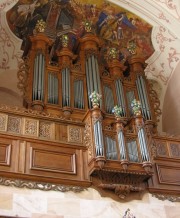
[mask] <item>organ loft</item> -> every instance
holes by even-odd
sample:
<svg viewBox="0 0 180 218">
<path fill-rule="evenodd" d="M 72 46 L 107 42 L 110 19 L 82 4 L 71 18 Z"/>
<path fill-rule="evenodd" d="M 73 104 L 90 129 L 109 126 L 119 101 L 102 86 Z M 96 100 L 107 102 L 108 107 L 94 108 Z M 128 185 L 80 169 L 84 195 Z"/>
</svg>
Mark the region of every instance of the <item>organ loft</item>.
<svg viewBox="0 0 180 218">
<path fill-rule="evenodd" d="M 19 81 L 18 86 L 23 94 L 23 108 L 0 107 L 0 149 L 1 153 L 0 160 L 0 173 L 5 182 L 7 178 L 18 179 L 27 186 L 34 184 L 40 189 L 46 189 L 47 185 L 52 188 L 65 187 L 79 191 L 84 188 L 93 186 L 104 196 L 112 196 L 112 198 L 123 200 L 147 191 L 158 195 L 167 193 L 173 196 L 180 192 L 177 176 L 179 161 L 177 151 L 179 144 L 178 140 L 159 135 L 157 130 L 158 120 L 160 115 L 159 102 L 157 95 L 152 86 L 146 77 L 144 73 L 146 56 L 144 50 L 137 47 L 137 39 L 132 38 L 126 42 L 128 55 L 124 55 L 123 34 L 120 22 L 125 19 L 125 14 L 117 15 L 117 31 L 112 29 L 109 33 L 104 30 L 104 22 L 96 28 L 89 19 L 85 19 L 78 31 L 78 38 L 70 31 L 66 31 L 66 26 L 53 39 L 49 13 L 47 20 L 38 19 L 31 33 L 27 37 L 23 45 L 23 61 L 19 67 L 18 76 Z M 119 42 L 114 44 L 107 40 L 110 36 Z M 128 23 L 126 19 L 126 25 L 134 31 L 132 22 Z M 58 9 L 51 6 L 51 12 Z"/>
</svg>

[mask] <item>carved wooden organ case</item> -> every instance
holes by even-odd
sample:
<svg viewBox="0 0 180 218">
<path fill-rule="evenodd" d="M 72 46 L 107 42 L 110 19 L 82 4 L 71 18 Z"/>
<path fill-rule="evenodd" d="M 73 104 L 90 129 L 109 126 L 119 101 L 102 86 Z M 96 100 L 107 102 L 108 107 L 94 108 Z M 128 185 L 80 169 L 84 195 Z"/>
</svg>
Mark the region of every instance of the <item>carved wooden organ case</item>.
<svg viewBox="0 0 180 218">
<path fill-rule="evenodd" d="M 9 143 L 13 147 L 11 157 L 19 155 L 19 160 L 11 160 L 15 165 L 10 164 L 10 159 L 5 159 L 2 171 L 5 176 L 10 176 L 31 180 L 64 184 L 69 185 L 78 185 L 88 187 L 92 185 L 103 193 L 114 193 L 123 200 L 131 192 L 138 192 L 148 189 L 154 192 L 160 192 L 167 189 L 167 183 L 164 177 L 164 169 L 172 167 L 164 165 L 165 161 L 162 157 L 157 161 L 157 140 L 167 142 L 165 138 L 158 138 L 156 128 L 157 121 L 156 98 L 145 76 L 144 69 L 145 63 L 143 58 L 139 55 L 133 55 L 126 60 L 120 61 L 118 57 L 119 54 L 117 48 L 111 48 L 102 54 L 101 48 L 104 42 L 96 35 L 90 31 L 86 31 L 79 39 L 75 51 L 71 47 L 72 39 L 67 35 L 63 35 L 53 42 L 43 31 L 38 31 L 30 37 L 30 47 L 24 58 L 25 69 L 27 77 L 24 83 L 24 104 L 27 109 L 17 111 L 16 125 L 20 126 L 19 132 L 11 129 L 7 144 L 5 148 L 6 152 L 10 151 Z M 14 116 L 9 111 L 7 125 L 4 131 L 9 131 L 8 123 L 13 122 Z M 178 186 L 174 183 L 174 188 L 170 189 L 169 193 L 174 193 Z M 106 67 L 100 60 L 106 59 Z M 138 106 L 138 99 L 141 104 L 141 110 Z M 174 162 L 170 165 L 174 167 Z"/>
</svg>

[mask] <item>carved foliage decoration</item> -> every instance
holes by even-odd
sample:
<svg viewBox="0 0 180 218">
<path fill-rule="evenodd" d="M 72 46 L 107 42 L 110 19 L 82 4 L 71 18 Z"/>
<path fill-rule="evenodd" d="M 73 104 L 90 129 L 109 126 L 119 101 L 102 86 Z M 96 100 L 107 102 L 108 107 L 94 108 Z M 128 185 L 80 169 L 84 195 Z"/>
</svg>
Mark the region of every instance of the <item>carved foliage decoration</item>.
<svg viewBox="0 0 180 218">
<path fill-rule="evenodd" d="M 138 192 L 143 190 L 143 188 L 131 185 L 119 184 L 102 184 L 98 186 L 104 189 L 114 190 L 112 191 L 114 191 L 116 195 L 118 195 L 119 198 L 124 199 L 131 193 L 129 192 Z"/>
<path fill-rule="evenodd" d="M 78 143 L 82 143 L 82 129 L 80 127 L 74 126 L 68 126 L 68 141 L 71 142 Z"/>
<path fill-rule="evenodd" d="M 24 133 L 25 135 L 38 136 L 38 120 L 30 119 L 25 119 Z"/>
<path fill-rule="evenodd" d="M 39 127 L 39 136 L 41 137 L 48 138 L 49 139 L 51 135 L 51 123 L 45 122 L 40 122 Z"/>
<path fill-rule="evenodd" d="M 176 144 L 170 143 L 170 147 L 169 145 L 170 149 L 171 156 L 177 158 L 175 157 L 180 158 L 180 144 Z"/>
<path fill-rule="evenodd" d="M 8 116 L 4 114 L 0 114 L 0 131 L 6 131 L 7 127 L 7 120 Z"/>
<path fill-rule="evenodd" d="M 180 196 L 173 196 L 161 194 L 154 194 L 151 196 L 158 198 L 160 200 L 164 200 L 162 201 L 167 200 L 168 200 L 172 202 L 180 202 Z"/>
<path fill-rule="evenodd" d="M 17 73 L 18 81 L 17 87 L 22 91 L 24 97 L 26 97 L 28 84 L 28 73 L 29 69 L 28 58 L 24 59 L 19 65 L 19 69 Z"/>
<path fill-rule="evenodd" d="M 168 154 L 166 142 L 160 141 L 156 141 L 157 153 L 158 156 L 168 156 Z"/>
<path fill-rule="evenodd" d="M 75 192 L 80 192 L 84 190 L 84 188 L 76 186 L 66 186 L 58 184 L 42 183 L 27 181 L 20 180 L 16 180 L 5 178 L 0 177 L 0 185 L 9 186 L 20 188 L 37 189 L 45 191 L 51 191 L 49 190 L 64 192 L 72 191 Z"/>
<path fill-rule="evenodd" d="M 149 82 L 149 91 L 150 97 L 152 101 L 154 109 L 155 117 L 156 115 L 156 119 L 157 123 L 159 120 L 160 115 L 161 117 L 162 112 L 160 108 L 160 101 L 157 94 L 155 90 L 153 90 L 153 83 L 151 82 Z"/>
<path fill-rule="evenodd" d="M 10 132 L 16 133 L 20 134 L 21 130 L 21 118 L 17 117 L 9 116 L 8 119 L 8 123 L 7 130 Z"/>
<path fill-rule="evenodd" d="M 91 137 L 91 130 L 90 121 L 91 120 L 87 121 L 85 125 L 84 136 L 84 143 L 85 145 L 88 149 L 88 159 L 91 159 L 93 155 L 93 149 Z"/>
</svg>

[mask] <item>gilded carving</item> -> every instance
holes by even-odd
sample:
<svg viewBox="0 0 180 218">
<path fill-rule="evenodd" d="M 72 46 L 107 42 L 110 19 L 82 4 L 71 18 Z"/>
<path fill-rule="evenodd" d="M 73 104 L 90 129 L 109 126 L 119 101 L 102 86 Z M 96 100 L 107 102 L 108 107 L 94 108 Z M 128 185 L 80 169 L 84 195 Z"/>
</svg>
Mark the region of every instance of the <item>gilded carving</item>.
<svg viewBox="0 0 180 218">
<path fill-rule="evenodd" d="M 52 191 L 50 190 L 64 192 L 72 191 L 77 193 L 86 190 L 82 187 L 76 186 L 68 186 L 57 184 L 45 183 L 41 183 L 22 180 L 12 179 L 4 178 L 0 177 L 0 185 L 9 186 L 20 188 L 36 189 L 46 191 Z"/>
<path fill-rule="evenodd" d="M 7 122 L 8 116 L 5 114 L 0 114 L 0 131 L 6 131 L 7 127 Z"/>
<path fill-rule="evenodd" d="M 25 135 L 38 136 L 38 120 L 30 119 L 25 119 L 24 132 Z"/>
<path fill-rule="evenodd" d="M 20 134 L 21 130 L 21 118 L 12 116 L 9 116 L 8 119 L 7 131 Z"/>
<path fill-rule="evenodd" d="M 51 136 L 51 124 L 47 122 L 40 122 L 39 127 L 39 137 L 41 137 L 48 138 L 48 140 Z"/>
<path fill-rule="evenodd" d="M 80 127 L 74 126 L 68 126 L 68 142 L 81 143 L 82 143 L 82 129 Z"/>
</svg>

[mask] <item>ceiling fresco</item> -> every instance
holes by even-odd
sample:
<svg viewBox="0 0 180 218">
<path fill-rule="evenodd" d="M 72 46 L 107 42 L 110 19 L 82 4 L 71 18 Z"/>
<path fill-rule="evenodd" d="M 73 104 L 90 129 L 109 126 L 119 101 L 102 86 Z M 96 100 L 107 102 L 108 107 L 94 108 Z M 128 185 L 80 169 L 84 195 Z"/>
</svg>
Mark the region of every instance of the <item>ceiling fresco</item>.
<svg viewBox="0 0 180 218">
<path fill-rule="evenodd" d="M 103 40 L 101 52 L 105 55 L 110 47 L 116 47 L 119 51 L 119 57 L 120 61 L 125 61 L 130 56 L 136 54 L 141 56 L 146 59 L 151 56 L 154 51 L 151 42 L 151 34 L 152 26 L 137 16 L 122 8 L 107 1 L 98 0 L 100 1 L 90 0 L 92 1 L 58 0 L 54 1 L 50 0 L 19 0 L 18 3 L 7 12 L 7 18 L 8 24 L 12 32 L 19 38 L 23 40 L 22 45 L 22 50 L 27 50 L 28 36 L 34 33 L 35 26 L 38 20 L 43 19 L 46 23 L 46 28 L 45 33 L 54 40 L 54 46 L 53 50 L 59 49 L 59 40 L 61 35 L 68 34 L 71 39 L 71 47 L 74 53 L 78 48 L 79 39 L 85 34 L 84 23 L 88 21 L 92 28 L 92 32 L 97 35 Z"/>
</svg>

